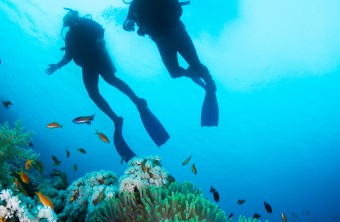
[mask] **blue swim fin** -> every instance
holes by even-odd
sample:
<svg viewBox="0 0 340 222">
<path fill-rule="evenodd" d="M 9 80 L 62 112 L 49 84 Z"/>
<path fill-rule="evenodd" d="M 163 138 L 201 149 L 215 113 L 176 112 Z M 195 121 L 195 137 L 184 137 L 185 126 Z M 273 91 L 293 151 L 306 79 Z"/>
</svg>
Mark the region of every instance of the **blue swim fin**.
<svg viewBox="0 0 340 222">
<path fill-rule="evenodd" d="M 165 143 L 170 137 L 166 130 L 159 120 L 158 119 L 150 110 L 147 106 L 143 106 L 138 109 L 140 113 L 141 119 L 144 126 L 149 135 L 156 145 L 159 147 Z"/>
<path fill-rule="evenodd" d="M 211 92 L 207 91 L 205 96 L 202 107 L 201 118 L 201 126 L 218 126 L 219 118 L 219 111 L 217 99 L 216 94 L 215 92 Z"/>
<path fill-rule="evenodd" d="M 122 133 L 123 119 L 122 117 L 115 128 L 113 139 L 115 147 L 118 153 L 125 162 L 127 162 L 131 159 L 137 155 L 129 148 L 124 139 Z"/>
</svg>

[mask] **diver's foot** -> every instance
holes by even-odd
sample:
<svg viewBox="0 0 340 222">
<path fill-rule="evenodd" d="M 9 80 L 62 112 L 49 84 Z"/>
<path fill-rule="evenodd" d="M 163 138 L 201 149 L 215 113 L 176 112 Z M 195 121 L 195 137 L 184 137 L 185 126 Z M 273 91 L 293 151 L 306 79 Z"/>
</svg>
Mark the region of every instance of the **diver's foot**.
<svg viewBox="0 0 340 222">
<path fill-rule="evenodd" d="M 116 117 L 115 122 L 114 120 L 115 132 L 116 133 L 120 134 L 118 135 L 122 135 L 122 134 L 123 118 L 121 117 Z"/>
</svg>

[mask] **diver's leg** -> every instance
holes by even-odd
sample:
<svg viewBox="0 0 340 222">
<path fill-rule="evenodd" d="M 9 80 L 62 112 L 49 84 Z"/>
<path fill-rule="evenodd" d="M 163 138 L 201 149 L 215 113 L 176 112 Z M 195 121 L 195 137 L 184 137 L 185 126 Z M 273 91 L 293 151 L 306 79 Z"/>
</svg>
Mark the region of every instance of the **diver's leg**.
<svg viewBox="0 0 340 222">
<path fill-rule="evenodd" d="M 101 67 L 101 71 L 100 74 L 105 81 L 111 85 L 115 87 L 130 98 L 133 103 L 138 107 L 147 105 L 147 103 L 145 99 L 137 97 L 137 96 L 131 88 L 123 81 L 117 77 L 115 75 L 116 69 L 107 51 L 105 49 L 105 57 L 106 63 Z"/>
<path fill-rule="evenodd" d="M 186 70 L 183 68 L 179 66 L 177 53 L 176 46 L 176 42 L 172 41 L 171 37 L 158 41 L 156 41 L 156 44 L 163 62 L 167 70 L 172 78 L 178 78 L 186 75 Z"/>
<path fill-rule="evenodd" d="M 117 115 L 111 108 L 107 102 L 101 95 L 99 92 L 98 83 L 99 78 L 99 74 L 89 69 L 85 69 L 83 68 L 82 72 L 84 84 L 89 96 L 97 106 L 100 110 L 101 110 L 114 122 L 115 126 L 116 129 L 122 125 L 122 121 L 123 121 L 122 117 L 118 117 Z"/>
<path fill-rule="evenodd" d="M 189 67 L 187 70 L 188 76 L 197 75 L 205 81 L 207 90 L 216 91 L 216 86 L 206 66 L 205 66 L 201 63 L 199 59 L 194 45 L 190 37 L 185 29 L 184 29 L 180 31 L 179 31 L 177 37 L 176 35 L 177 49 L 179 53 L 180 53 L 189 65 Z"/>
</svg>

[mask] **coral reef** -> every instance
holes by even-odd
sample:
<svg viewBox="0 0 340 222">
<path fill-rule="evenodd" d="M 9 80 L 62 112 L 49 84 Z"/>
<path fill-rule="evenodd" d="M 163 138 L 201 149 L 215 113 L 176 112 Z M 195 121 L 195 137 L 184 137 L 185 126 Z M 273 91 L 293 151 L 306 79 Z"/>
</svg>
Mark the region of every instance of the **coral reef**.
<svg viewBox="0 0 340 222">
<path fill-rule="evenodd" d="M 90 221 L 122 221 L 127 222 L 180 221 L 193 221 L 222 222 L 226 221 L 226 216 L 225 212 L 218 208 L 216 204 L 212 203 L 206 198 L 203 197 L 203 193 L 195 188 L 192 184 L 188 182 L 182 184 L 174 182 L 165 187 L 159 187 L 153 186 L 136 189 L 132 192 L 127 191 L 118 194 L 118 196 L 104 202 Z"/>
<path fill-rule="evenodd" d="M 118 178 L 115 173 L 108 171 L 101 170 L 103 171 L 92 172 L 87 174 L 83 177 L 75 181 L 69 186 L 64 194 L 64 203 L 61 205 L 65 207 L 59 215 L 60 220 L 65 221 L 86 221 L 85 219 L 87 214 L 91 214 L 94 209 L 95 209 L 97 204 L 105 200 L 105 199 L 109 199 L 115 196 L 117 191 Z"/>
<path fill-rule="evenodd" d="M 35 195 L 34 199 L 26 196 L 12 184 L 11 190 L 4 190 L 0 195 L 0 221 L 38 221 L 42 220 L 71 222 L 82 221 L 96 222 L 99 221 L 122 221 L 126 222 L 153 221 L 190 221 L 194 222 L 199 221 L 214 222 L 231 221 L 226 219 L 226 214 L 216 205 L 203 196 L 203 193 L 195 187 L 189 182 L 181 183 L 174 182 L 174 178 L 162 167 L 158 157 L 148 157 L 144 158 L 134 158 L 129 161 L 128 166 L 122 177 L 118 178 L 116 174 L 110 171 L 106 171 L 102 170 L 89 173 L 75 181 L 69 187 L 66 174 L 57 170 L 53 170 L 50 175 L 50 179 L 44 178 L 43 174 L 38 174 L 39 185 L 37 189 L 49 198 L 52 202 L 54 206 L 54 211 L 49 207 L 42 206 Z M 252 222 L 244 217 L 240 217 L 239 222 Z M 18 196 L 13 196 L 14 192 Z"/>
<path fill-rule="evenodd" d="M 13 183 L 13 178 L 10 174 L 12 167 L 18 168 L 18 166 L 24 166 L 23 162 L 30 159 L 37 159 L 39 155 L 31 149 L 28 145 L 31 140 L 32 132 L 25 132 L 22 125 L 22 121 L 16 121 L 14 128 L 10 128 L 9 124 L 6 122 L 0 125 L 0 182 L 3 187 L 7 187 Z"/>
<path fill-rule="evenodd" d="M 120 192 L 128 191 L 133 192 L 135 188 L 141 189 L 142 187 L 153 186 L 164 186 L 168 184 L 171 177 L 170 175 L 161 165 L 159 157 L 154 157 L 150 156 L 150 157 L 141 158 L 135 157 L 128 162 L 128 167 L 125 171 L 124 175 L 119 180 Z"/>
<path fill-rule="evenodd" d="M 57 222 L 57 216 L 51 208 L 40 205 L 35 205 L 35 203 L 30 197 L 26 197 L 21 194 L 14 196 L 12 190 L 6 189 L 8 190 L 2 190 L 0 194 L 0 216 L 1 220 L 6 220 L 25 222 L 37 222 L 45 219 L 49 222 Z"/>
</svg>

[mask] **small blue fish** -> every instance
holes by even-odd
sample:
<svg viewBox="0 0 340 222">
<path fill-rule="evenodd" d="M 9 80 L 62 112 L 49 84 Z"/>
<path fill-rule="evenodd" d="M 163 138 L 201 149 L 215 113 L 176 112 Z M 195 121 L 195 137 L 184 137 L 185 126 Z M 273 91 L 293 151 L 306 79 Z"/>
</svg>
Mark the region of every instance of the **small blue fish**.
<svg viewBox="0 0 340 222">
<path fill-rule="evenodd" d="M 90 125 L 91 123 L 91 121 L 93 121 L 95 114 L 94 114 L 90 116 L 81 116 L 74 119 L 73 118 L 73 123 L 80 124 L 86 123 L 86 124 Z"/>
</svg>

